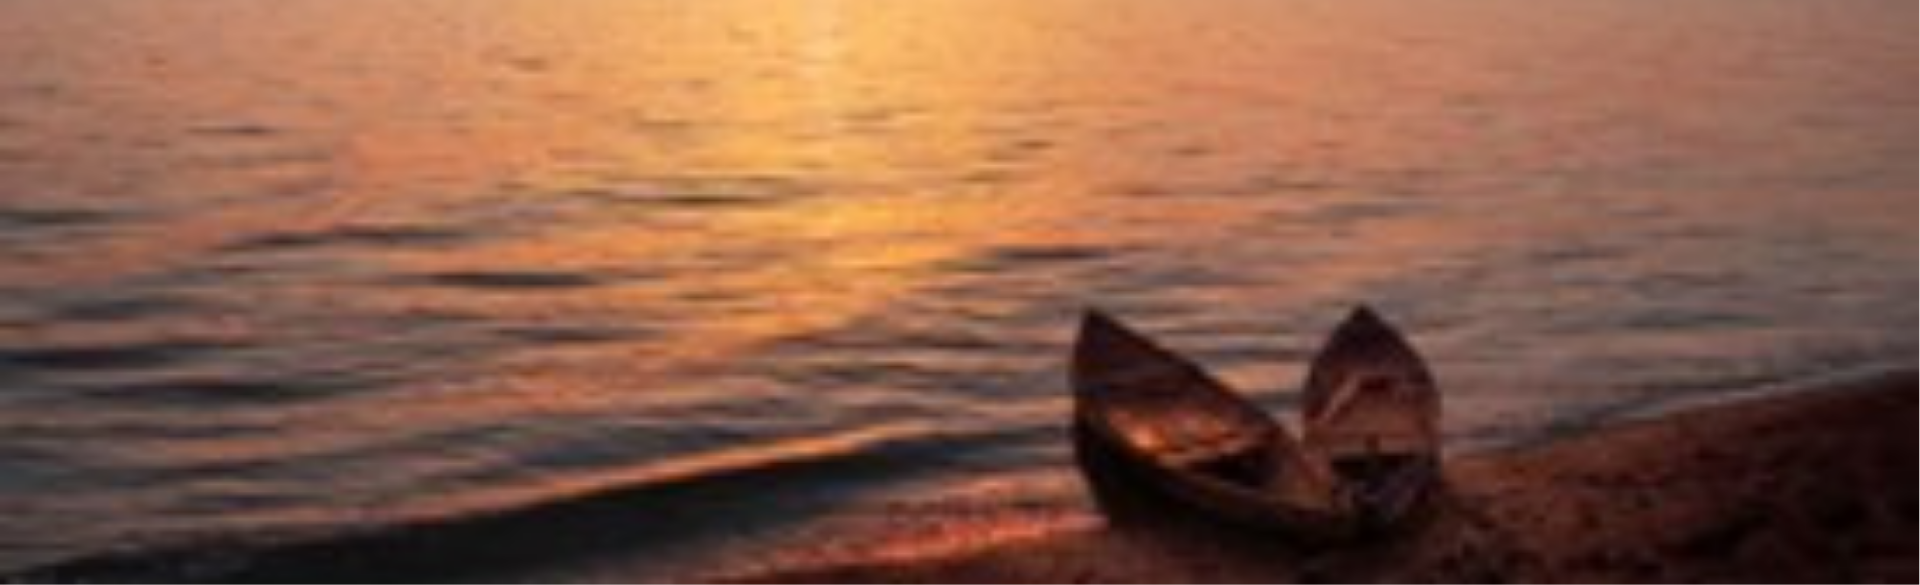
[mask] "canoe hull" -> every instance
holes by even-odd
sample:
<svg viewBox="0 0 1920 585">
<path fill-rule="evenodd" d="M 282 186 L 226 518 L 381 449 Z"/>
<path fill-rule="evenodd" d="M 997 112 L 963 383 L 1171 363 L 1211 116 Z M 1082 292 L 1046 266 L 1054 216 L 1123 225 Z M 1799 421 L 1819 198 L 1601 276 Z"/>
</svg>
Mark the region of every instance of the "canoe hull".
<svg viewBox="0 0 1920 585">
<path fill-rule="evenodd" d="M 1364 528 L 1354 516 L 1278 505 L 1256 493 L 1154 464 L 1149 458 L 1103 436 L 1092 423 L 1076 419 L 1071 430 L 1077 464 L 1100 510 L 1112 525 L 1119 527 L 1161 527 L 1169 524 L 1208 525 L 1272 534 L 1296 543 L 1310 545 L 1340 542 L 1358 536 Z"/>
</svg>

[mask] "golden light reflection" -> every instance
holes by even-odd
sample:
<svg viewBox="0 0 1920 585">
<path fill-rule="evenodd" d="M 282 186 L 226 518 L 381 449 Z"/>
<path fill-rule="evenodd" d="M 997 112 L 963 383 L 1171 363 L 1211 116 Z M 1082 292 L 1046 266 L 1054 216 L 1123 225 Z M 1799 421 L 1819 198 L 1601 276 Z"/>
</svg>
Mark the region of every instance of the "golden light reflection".
<svg viewBox="0 0 1920 585">
<path fill-rule="evenodd" d="M 124 100 L 215 114 L 234 104 L 275 103 L 294 93 L 325 107 L 285 109 L 261 142 L 318 155 L 305 190 L 220 199 L 206 194 L 259 188 L 245 172 L 209 171 L 189 185 L 152 185 L 157 206 L 195 209 L 106 231 L 26 265 L 0 265 L 0 277 L 76 286 L 171 272 L 197 262 L 278 265 L 224 250 L 255 238 L 319 233 L 359 222 L 450 228 L 471 239 L 446 248 L 309 250 L 343 271 L 216 292 L 247 295 L 250 306 L 335 306 L 380 315 L 467 311 L 504 322 L 690 316 L 644 344 L 541 352 L 481 397 L 444 403 L 474 412 L 421 412 L 431 400 L 357 415 L 486 418 L 511 409 L 589 407 L 624 398 L 608 386 L 672 383 L 674 371 L 726 363 L 765 343 L 847 325 L 947 278 L 942 268 L 1002 246 L 1076 244 L 1193 254 L 1193 263 L 1236 273 L 1239 289 L 1191 287 L 1183 301 L 1330 296 L 1429 259 L 1542 236 L 1468 207 L 1441 205 L 1362 220 L 1331 218 L 1326 211 L 1381 196 L 1411 202 L 1450 176 L 1506 177 L 1512 171 L 1564 165 L 1558 147 L 1477 129 L 1476 105 L 1506 99 L 1506 118 L 1554 137 L 1680 109 L 1707 117 L 1722 107 L 1657 103 L 1630 87 L 1606 85 L 1560 100 L 1513 99 L 1496 68 L 1526 36 L 1473 35 L 1446 63 L 1430 63 L 1416 42 L 1377 51 L 1343 52 L 1343 40 L 1373 29 L 1395 40 L 1428 30 L 1420 20 L 1384 10 L 1245 4 L 1192 13 L 1133 3 L 1078 2 L 997 4 L 933 0 L 899 3 L 801 2 L 613 3 L 559 10 L 542 3 L 509 3 L 482 34 L 406 35 L 381 27 L 448 26 L 429 8 L 393 24 L 362 15 L 353 44 L 320 51 L 282 49 L 309 75 L 283 83 L 210 84 L 204 95 L 158 86 L 130 89 Z M 419 275 L 491 271 L 621 275 L 589 286 L 506 293 L 393 285 Z M 672 202 L 674 183 L 777 182 L 732 202 Z M 1426 112 L 1404 96 L 1441 88 L 1451 93 Z M 1228 264 L 1274 262 L 1269 251 L 1300 252 L 1282 267 L 1243 269 Z M 1078 35 L 1051 34 L 1086 22 L 1093 13 L 1101 23 Z M 587 196 L 649 191 L 616 204 Z M 1603 220 L 1582 218 L 1567 229 L 1596 231 Z M 186 157 L 167 168 L 198 168 Z"/>
</svg>

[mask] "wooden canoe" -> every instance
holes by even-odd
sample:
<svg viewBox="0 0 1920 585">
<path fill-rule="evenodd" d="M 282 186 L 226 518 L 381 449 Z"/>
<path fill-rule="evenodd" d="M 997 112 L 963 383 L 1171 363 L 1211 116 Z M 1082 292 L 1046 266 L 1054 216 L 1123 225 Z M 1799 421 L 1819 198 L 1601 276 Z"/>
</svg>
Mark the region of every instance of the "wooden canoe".
<svg viewBox="0 0 1920 585">
<path fill-rule="evenodd" d="M 1346 498 L 1367 526 L 1378 528 L 1403 521 L 1438 489 L 1441 438 L 1439 434 L 1440 394 L 1427 365 L 1404 337 L 1369 308 L 1361 305 L 1335 330 L 1310 366 L 1302 398 L 1306 451 L 1326 460 L 1334 470 Z"/>
<path fill-rule="evenodd" d="M 1138 502 L 1150 500 L 1169 503 L 1232 524 L 1278 531 L 1308 542 L 1338 539 L 1354 533 L 1356 521 L 1325 463 L 1306 456 L 1297 441 L 1277 421 L 1187 359 L 1165 349 L 1100 312 L 1089 312 L 1082 322 L 1071 363 L 1071 384 L 1075 390 L 1074 440 L 1080 467 L 1104 512 L 1118 524 L 1137 516 Z"/>
</svg>

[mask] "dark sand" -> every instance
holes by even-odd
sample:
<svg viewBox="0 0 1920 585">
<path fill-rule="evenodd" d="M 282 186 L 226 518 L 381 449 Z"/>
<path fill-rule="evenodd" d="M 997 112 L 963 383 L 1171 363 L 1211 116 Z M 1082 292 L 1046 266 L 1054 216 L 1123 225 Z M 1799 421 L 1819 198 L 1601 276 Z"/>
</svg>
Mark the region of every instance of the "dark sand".
<svg viewBox="0 0 1920 585">
<path fill-rule="evenodd" d="M 904 515 L 882 527 L 838 533 L 773 556 L 772 566 L 716 575 L 716 580 L 775 582 L 1154 582 L 1401 581 L 1498 582 L 1515 581 L 1916 582 L 1917 425 L 1920 397 L 1914 373 L 1909 372 L 1778 397 L 1704 408 L 1632 423 L 1541 446 L 1450 460 L 1447 473 L 1451 492 L 1435 516 L 1415 530 L 1369 545 L 1317 552 L 1299 551 L 1269 538 L 1189 526 L 1125 531 L 1110 529 L 1087 507 L 985 505 L 945 514 Z"/>
</svg>

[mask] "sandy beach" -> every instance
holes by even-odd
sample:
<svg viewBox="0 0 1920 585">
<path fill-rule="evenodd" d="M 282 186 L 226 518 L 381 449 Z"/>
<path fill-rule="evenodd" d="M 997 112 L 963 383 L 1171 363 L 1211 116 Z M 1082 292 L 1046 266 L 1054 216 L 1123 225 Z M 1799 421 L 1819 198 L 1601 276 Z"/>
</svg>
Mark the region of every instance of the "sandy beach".
<svg viewBox="0 0 1920 585">
<path fill-rule="evenodd" d="M 1916 578 L 1916 376 L 1911 371 L 1837 383 L 1779 396 L 1694 408 L 1535 446 L 1451 459 L 1448 464 L 1449 494 L 1434 517 L 1405 534 L 1363 546 L 1315 552 L 1298 550 L 1258 536 L 1190 526 L 1125 532 L 1109 529 L 1089 507 L 1023 506 L 1016 502 L 961 507 L 938 514 L 905 514 L 880 526 L 839 533 L 777 555 L 777 564 L 745 573 L 718 571 L 713 580 L 761 582 L 1401 582 L 1657 582 L 1913 582 Z M 1065 478 L 1054 478 L 1057 489 L 1071 489 Z"/>
</svg>

